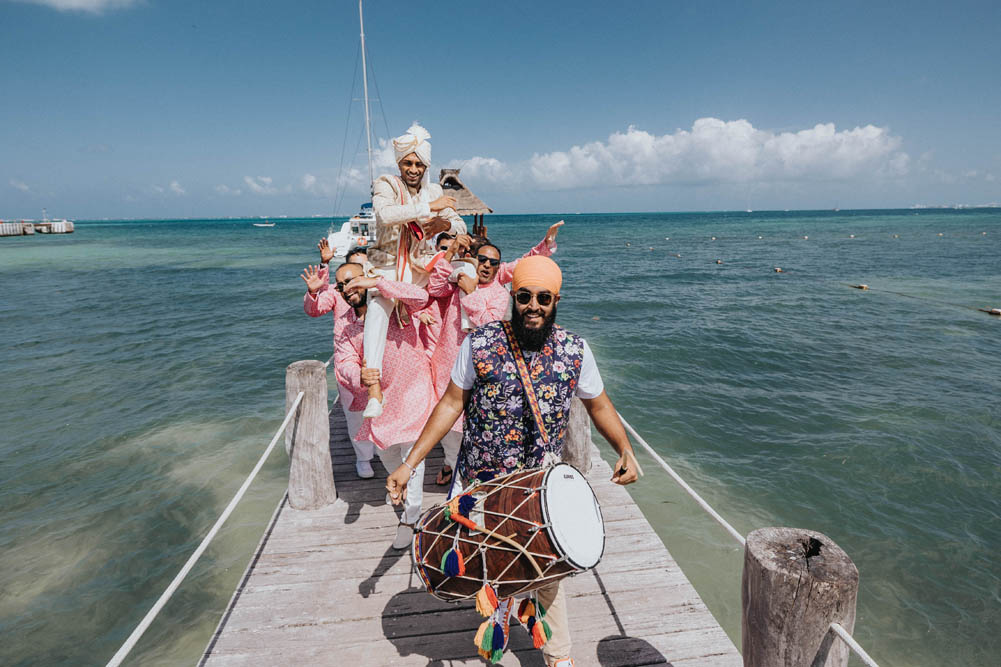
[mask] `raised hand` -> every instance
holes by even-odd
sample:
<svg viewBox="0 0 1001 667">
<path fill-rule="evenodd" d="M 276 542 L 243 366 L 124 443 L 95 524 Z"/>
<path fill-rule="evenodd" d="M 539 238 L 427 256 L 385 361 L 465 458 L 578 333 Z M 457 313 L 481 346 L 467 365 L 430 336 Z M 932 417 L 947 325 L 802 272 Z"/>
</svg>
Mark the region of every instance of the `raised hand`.
<svg viewBox="0 0 1001 667">
<path fill-rule="evenodd" d="M 300 277 L 306 282 L 307 288 L 311 295 L 315 295 L 324 285 L 324 281 L 320 274 L 320 270 L 319 266 L 308 265 L 304 270 Z"/>
<path fill-rule="evenodd" d="M 431 313 L 423 311 L 418 314 L 418 320 L 427 326 L 434 325 L 437 321 Z"/>
<path fill-rule="evenodd" d="M 472 240 L 470 236 L 466 234 L 460 234 L 455 237 L 450 244 L 445 257 L 446 260 L 451 261 L 456 255 L 461 256 L 470 247 Z"/>
<path fill-rule="evenodd" d="M 328 264 L 333 258 L 336 252 L 336 247 L 330 247 L 327 238 L 323 238 L 318 244 L 317 246 L 320 252 L 321 259 L 321 263 Z"/>
<path fill-rule="evenodd" d="M 565 224 L 563 220 L 561 220 L 550 226 L 544 239 L 547 245 L 551 247 L 555 244 L 556 240 L 559 230 L 559 228 Z"/>
<path fill-rule="evenodd" d="M 456 201 L 453 197 L 446 195 L 442 195 L 429 204 L 430 210 L 433 212 L 438 212 L 447 208 L 451 208 L 454 209 L 456 205 Z"/>
<path fill-rule="evenodd" d="M 343 294 L 346 296 L 350 293 L 375 287 L 378 280 L 376 277 L 362 276 L 358 276 L 350 280 L 343 290 Z"/>
</svg>

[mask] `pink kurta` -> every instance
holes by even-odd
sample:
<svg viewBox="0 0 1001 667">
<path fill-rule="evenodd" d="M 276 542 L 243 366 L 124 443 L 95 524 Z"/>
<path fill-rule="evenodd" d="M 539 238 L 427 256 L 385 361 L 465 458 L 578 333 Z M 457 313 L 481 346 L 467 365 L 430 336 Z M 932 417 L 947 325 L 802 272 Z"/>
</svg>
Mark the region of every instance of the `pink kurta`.
<svg viewBox="0 0 1001 667">
<path fill-rule="evenodd" d="M 411 324 L 401 328 L 394 320 L 389 326 L 382 369 L 381 384 L 384 397 L 384 412 L 380 417 L 364 420 L 354 439 L 358 441 L 370 440 L 382 449 L 401 443 L 409 443 L 417 439 L 433 408 L 435 399 L 429 360 L 419 337 L 416 313 L 426 306 L 429 298 L 425 290 L 411 284 L 379 279 L 375 287 L 385 296 L 403 303 L 411 314 Z M 367 389 L 361 384 L 360 375 L 363 352 L 364 321 L 356 317 L 352 308 L 347 317 L 347 323 L 335 341 L 335 368 L 338 381 L 350 389 L 356 398 L 363 397 L 367 400 Z"/>
<path fill-rule="evenodd" d="M 519 260 L 532 255 L 550 256 L 556 247 L 555 243 L 551 248 L 544 240 L 518 260 L 500 264 L 495 279 L 485 285 L 479 285 L 475 291 L 467 295 L 457 285 L 447 280 L 454 269 L 450 263 L 441 260 L 434 266 L 429 279 L 428 292 L 434 301 L 440 302 L 441 318 L 431 355 L 431 364 L 436 396 L 440 400 L 448 386 L 452 367 L 466 333 L 461 329 L 460 304 L 464 307 L 472 324 L 477 327 L 503 319 L 508 308 L 509 293 L 502 283 L 509 283 Z"/>
</svg>

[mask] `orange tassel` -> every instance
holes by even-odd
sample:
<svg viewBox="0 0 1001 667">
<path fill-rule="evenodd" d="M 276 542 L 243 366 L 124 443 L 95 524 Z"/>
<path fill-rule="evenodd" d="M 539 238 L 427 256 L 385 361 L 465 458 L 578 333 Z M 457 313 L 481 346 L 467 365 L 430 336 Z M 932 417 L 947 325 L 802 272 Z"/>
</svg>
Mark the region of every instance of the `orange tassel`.
<svg viewBox="0 0 1001 667">
<path fill-rule="evenodd" d="M 535 607 L 530 599 L 526 599 L 521 602 L 518 614 L 518 618 L 521 623 L 527 627 L 529 618 L 535 615 Z"/>
<path fill-rule="evenodd" d="M 544 626 L 542 622 L 536 622 L 532 629 L 533 645 L 536 649 L 540 649 L 545 645 L 548 640 L 547 634 L 544 629 Z"/>
</svg>

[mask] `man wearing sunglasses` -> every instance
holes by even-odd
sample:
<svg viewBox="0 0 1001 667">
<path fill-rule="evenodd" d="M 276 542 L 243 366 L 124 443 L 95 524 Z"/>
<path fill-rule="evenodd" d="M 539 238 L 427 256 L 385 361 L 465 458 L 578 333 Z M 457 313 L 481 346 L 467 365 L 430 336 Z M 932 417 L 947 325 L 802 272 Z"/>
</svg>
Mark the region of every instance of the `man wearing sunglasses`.
<svg viewBox="0 0 1001 667">
<path fill-rule="evenodd" d="M 304 276 L 310 289 L 317 286 L 319 298 L 328 299 L 331 292 L 348 306 L 343 325 L 335 334 L 334 349 L 334 368 L 337 381 L 342 390 L 342 402 L 349 402 L 351 410 L 357 413 L 361 424 L 354 433 L 348 423 L 353 443 L 371 442 L 387 470 L 395 469 L 407 454 L 429 415 L 434 403 L 430 364 L 415 326 L 389 328 L 382 370 L 367 367 L 363 338 L 365 318 L 371 311 L 367 302 L 367 289 L 376 288 L 385 296 L 396 300 L 414 314 L 426 306 L 429 297 L 424 289 L 411 284 L 364 276 L 364 267 L 353 263 L 345 263 L 336 269 L 333 283 L 323 286 L 316 267 L 308 267 Z M 410 493 L 412 497 L 405 503 L 402 517 L 393 546 L 399 550 L 409 546 L 413 534 L 412 526 L 419 517 L 422 501 L 423 465 L 411 480 Z M 380 381 L 385 395 L 405 409 L 388 411 L 378 419 L 361 419 L 361 412 L 368 399 L 368 386 Z"/>
<path fill-rule="evenodd" d="M 451 494 L 456 495 L 469 480 L 487 479 L 519 469 L 542 467 L 560 461 L 573 397 L 580 397 L 598 431 L 619 453 L 611 481 L 623 485 L 636 481 L 638 465 L 619 417 L 605 390 L 594 359 L 584 339 L 554 324 L 563 280 L 558 266 L 549 257 L 522 258 L 512 275 L 513 314 L 511 322 L 494 322 L 474 330 L 463 342 L 451 374 L 449 385 L 403 464 L 389 476 L 386 487 L 394 504 L 405 501 L 412 472 L 464 411 L 464 433 Z M 558 581 L 538 589 L 538 600 L 547 610 L 546 619 L 553 634 L 542 648 L 547 666 L 573 666 L 565 597 Z M 538 400 L 527 401 L 528 386 Z"/>
<path fill-rule="evenodd" d="M 304 296 L 304 311 L 311 317 L 319 317 L 333 311 L 333 338 L 335 345 L 348 319 L 348 315 L 354 306 L 362 306 L 363 311 L 366 299 L 364 294 L 353 294 L 351 299 L 342 298 L 339 291 L 331 288 L 329 281 L 329 263 L 334 256 L 336 249 L 329 246 L 327 239 L 323 237 L 318 245 L 321 263 L 319 267 L 308 266 L 300 277 L 307 283 L 307 292 Z M 339 383 L 339 391 L 340 401 L 349 435 L 356 454 L 356 474 L 361 478 L 366 479 L 374 477 L 371 461 L 374 451 L 374 444 L 367 440 L 357 441 L 355 437 L 362 424 L 362 411 L 365 405 L 352 397 L 350 389 Z M 362 266 L 366 260 L 364 248 L 357 248 L 346 255 L 346 262 Z"/>
</svg>

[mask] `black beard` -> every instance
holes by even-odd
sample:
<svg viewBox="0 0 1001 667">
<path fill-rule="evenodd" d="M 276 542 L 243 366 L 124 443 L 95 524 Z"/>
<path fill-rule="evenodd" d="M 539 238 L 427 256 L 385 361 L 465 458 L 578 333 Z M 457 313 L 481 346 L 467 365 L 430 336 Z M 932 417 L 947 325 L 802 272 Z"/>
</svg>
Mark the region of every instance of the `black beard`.
<svg viewBox="0 0 1001 667">
<path fill-rule="evenodd" d="M 514 333 L 521 347 L 526 350 L 537 351 L 541 349 L 552 333 L 558 308 L 554 305 L 549 315 L 544 318 L 543 325 L 537 329 L 529 329 L 525 327 L 523 314 L 519 313 L 517 308 L 513 309 L 511 322 Z"/>
</svg>

